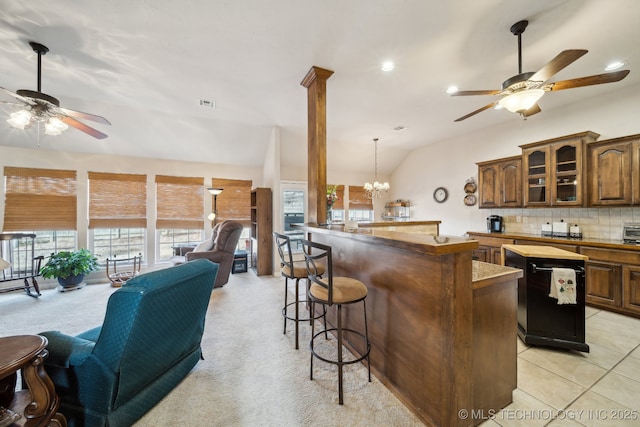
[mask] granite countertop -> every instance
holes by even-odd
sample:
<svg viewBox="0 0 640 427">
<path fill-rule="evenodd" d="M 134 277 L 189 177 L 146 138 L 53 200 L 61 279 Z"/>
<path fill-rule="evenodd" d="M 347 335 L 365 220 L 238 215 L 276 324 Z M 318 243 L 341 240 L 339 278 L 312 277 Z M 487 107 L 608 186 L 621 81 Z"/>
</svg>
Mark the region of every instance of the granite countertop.
<svg viewBox="0 0 640 427">
<path fill-rule="evenodd" d="M 475 289 L 491 285 L 497 281 L 495 280 L 515 280 L 523 276 L 523 271 L 520 269 L 473 260 L 472 263 L 472 278 L 473 288 Z"/>
</svg>

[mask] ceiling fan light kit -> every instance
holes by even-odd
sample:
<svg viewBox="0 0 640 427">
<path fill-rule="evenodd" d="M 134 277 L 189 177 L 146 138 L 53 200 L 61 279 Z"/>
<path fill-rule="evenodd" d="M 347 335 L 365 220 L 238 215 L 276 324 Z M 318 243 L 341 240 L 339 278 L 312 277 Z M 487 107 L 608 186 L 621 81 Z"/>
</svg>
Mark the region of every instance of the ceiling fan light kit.
<svg viewBox="0 0 640 427">
<path fill-rule="evenodd" d="M 107 135 L 75 119 L 86 119 L 108 125 L 112 124 L 104 117 L 69 109 L 61 108 L 59 100 L 54 97 L 41 92 L 41 72 L 42 68 L 41 57 L 50 50 L 40 43 L 28 42 L 38 56 L 37 73 L 37 91 L 21 89 L 13 92 L 1 87 L 0 90 L 8 94 L 22 102 L 24 108 L 16 112 L 11 113 L 7 122 L 15 128 L 24 130 L 30 128 L 32 124 L 43 124 L 47 135 L 59 135 L 71 126 L 98 139 L 106 139 Z M 4 104 L 15 104 L 7 102 L 0 102 Z"/>
<path fill-rule="evenodd" d="M 504 81 L 501 90 L 484 90 L 458 91 L 449 95 L 454 96 L 487 95 L 497 95 L 501 98 L 470 113 L 455 120 L 456 123 L 493 107 L 504 108 L 525 118 L 541 111 L 538 102 L 546 92 L 568 89 L 620 81 L 628 75 L 629 70 L 625 70 L 548 83 L 548 80 L 560 71 L 587 53 L 587 50 L 577 49 L 563 51 L 536 72 L 522 72 L 522 49 L 521 36 L 527 27 L 529 21 L 523 20 L 511 26 L 510 30 L 512 34 L 518 37 L 518 74 Z"/>
</svg>

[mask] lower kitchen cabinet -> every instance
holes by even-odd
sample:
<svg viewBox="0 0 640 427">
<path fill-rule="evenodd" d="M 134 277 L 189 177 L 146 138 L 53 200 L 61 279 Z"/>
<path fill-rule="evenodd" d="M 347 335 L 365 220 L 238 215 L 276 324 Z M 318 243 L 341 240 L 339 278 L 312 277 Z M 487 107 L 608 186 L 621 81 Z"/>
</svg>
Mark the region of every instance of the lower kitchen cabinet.
<svg viewBox="0 0 640 427">
<path fill-rule="evenodd" d="M 623 266 L 623 310 L 640 315 L 640 266 Z"/>
<path fill-rule="evenodd" d="M 513 244 L 515 240 L 496 237 L 485 237 L 472 235 L 471 237 L 479 242 L 479 247 L 473 251 L 472 256 L 474 260 L 491 263 L 499 265 L 502 265 L 502 250 L 501 248 L 503 244 Z"/>
<path fill-rule="evenodd" d="M 621 293 L 622 289 L 622 266 L 618 264 L 590 260 L 585 263 L 586 281 L 586 303 L 593 305 L 617 308 L 622 307 L 622 297 Z"/>
</svg>

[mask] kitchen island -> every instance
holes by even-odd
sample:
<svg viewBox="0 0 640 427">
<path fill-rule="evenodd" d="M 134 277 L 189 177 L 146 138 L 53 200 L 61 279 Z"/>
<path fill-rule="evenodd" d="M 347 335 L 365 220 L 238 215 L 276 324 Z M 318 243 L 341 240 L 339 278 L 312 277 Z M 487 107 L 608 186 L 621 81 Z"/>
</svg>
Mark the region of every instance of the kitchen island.
<svg viewBox="0 0 640 427">
<path fill-rule="evenodd" d="M 301 227 L 309 239 L 333 246 L 334 274 L 358 278 L 368 287 L 367 312 L 371 352 L 371 367 L 375 375 L 428 426 L 468 426 L 477 425 L 512 401 L 512 392 L 516 387 L 516 283 L 522 272 L 517 269 L 472 261 L 472 251 L 478 247 L 477 241 L 465 238 L 388 230 L 384 227 L 361 227 L 349 233 L 339 225 L 321 226 L 309 224 Z M 363 331 L 362 314 L 347 307 L 344 313 L 345 327 Z M 361 354 L 358 342 L 347 343 L 351 351 Z M 330 310 L 327 321 L 335 325 L 335 312 Z"/>
</svg>

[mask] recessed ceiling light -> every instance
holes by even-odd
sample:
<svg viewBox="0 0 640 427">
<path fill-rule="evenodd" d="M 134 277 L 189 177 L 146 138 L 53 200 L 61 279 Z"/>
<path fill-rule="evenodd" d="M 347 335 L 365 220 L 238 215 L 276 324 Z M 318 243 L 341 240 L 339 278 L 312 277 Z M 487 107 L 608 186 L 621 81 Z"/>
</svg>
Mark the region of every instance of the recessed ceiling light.
<svg viewBox="0 0 640 427">
<path fill-rule="evenodd" d="M 622 68 L 625 64 L 625 62 L 621 61 L 616 61 L 609 64 L 605 67 L 605 71 L 611 71 L 616 70 Z"/>
<path fill-rule="evenodd" d="M 387 71 L 387 72 L 392 70 L 395 68 L 395 64 L 393 62 L 389 61 L 385 61 L 382 65 L 381 67 L 382 71 Z"/>
<path fill-rule="evenodd" d="M 458 92 L 458 90 L 459 90 L 457 86 L 451 85 L 453 86 L 449 86 L 446 91 L 447 94 L 452 94 Z"/>
</svg>

